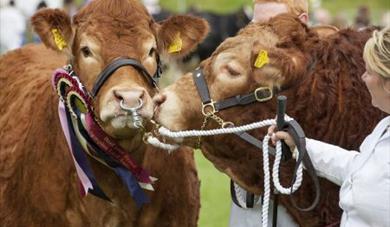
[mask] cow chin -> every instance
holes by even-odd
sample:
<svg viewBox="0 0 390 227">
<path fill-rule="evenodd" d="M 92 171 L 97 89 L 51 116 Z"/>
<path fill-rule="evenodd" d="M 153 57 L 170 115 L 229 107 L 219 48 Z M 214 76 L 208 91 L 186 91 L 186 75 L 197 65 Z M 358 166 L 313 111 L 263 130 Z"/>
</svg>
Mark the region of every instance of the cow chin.
<svg viewBox="0 0 390 227">
<path fill-rule="evenodd" d="M 130 113 L 127 113 L 121 110 L 115 105 L 108 103 L 99 113 L 101 124 L 104 130 L 110 135 L 115 138 L 120 139 L 124 139 L 133 137 L 136 134 L 140 132 L 140 128 L 136 127 L 134 124 L 134 120 Z M 147 107 L 138 112 L 142 119 L 143 126 L 146 126 L 147 122 L 149 122 L 152 116 L 152 112 L 153 108 L 151 107 L 147 108 Z"/>
<path fill-rule="evenodd" d="M 134 126 L 132 118 L 129 116 L 119 116 L 111 119 L 107 122 L 106 121 L 103 125 L 104 130 L 113 137 L 116 138 L 121 139 L 125 139 L 131 137 L 132 137 L 139 132 L 139 129 L 135 127 Z"/>
</svg>

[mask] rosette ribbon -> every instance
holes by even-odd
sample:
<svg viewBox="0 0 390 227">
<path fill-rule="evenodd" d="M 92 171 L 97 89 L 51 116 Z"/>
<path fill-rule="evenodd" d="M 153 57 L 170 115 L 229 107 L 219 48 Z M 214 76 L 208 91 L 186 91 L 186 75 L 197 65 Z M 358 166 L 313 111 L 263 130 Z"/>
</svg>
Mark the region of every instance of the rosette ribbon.
<svg viewBox="0 0 390 227">
<path fill-rule="evenodd" d="M 142 189 L 153 190 L 152 183 L 157 179 L 152 177 L 149 173 L 135 162 L 130 153 L 125 150 L 114 141 L 115 140 L 103 131 L 95 117 L 92 105 L 93 101 L 91 97 L 72 70 L 58 69 L 54 73 L 52 79 L 52 84 L 60 98 L 58 110 L 62 128 L 74 163 L 81 187 L 81 193 L 84 197 L 88 192 L 103 199 L 110 201 L 109 197 L 106 195 L 99 185 L 88 161 L 87 154 L 113 170 L 120 178 L 139 208 L 150 200 Z"/>
</svg>

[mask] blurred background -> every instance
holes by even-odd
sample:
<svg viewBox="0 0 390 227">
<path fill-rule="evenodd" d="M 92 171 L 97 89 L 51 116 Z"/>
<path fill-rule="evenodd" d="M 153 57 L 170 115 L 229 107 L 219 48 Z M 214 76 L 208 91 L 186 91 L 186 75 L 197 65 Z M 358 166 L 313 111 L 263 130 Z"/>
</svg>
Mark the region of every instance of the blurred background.
<svg viewBox="0 0 390 227">
<path fill-rule="evenodd" d="M 189 57 L 182 62 L 169 64 L 165 69 L 165 74 L 171 74 L 166 77 L 170 80 L 163 80 L 161 86 L 169 84 L 183 72 L 191 71 L 202 60 L 208 57 L 221 42 L 228 37 L 233 35 L 241 28 L 251 21 L 252 13 L 252 0 L 143 0 L 149 12 L 159 21 L 164 19 L 173 14 L 182 13 L 188 13 L 203 17 L 208 20 L 211 26 L 211 32 L 202 45 Z M 0 0 L 0 55 L 29 43 L 40 43 L 39 37 L 33 33 L 29 24 L 29 18 L 38 10 L 45 7 L 58 8 L 64 8 L 70 15 L 74 15 L 80 7 L 89 2 L 88 0 Z M 360 28 L 371 25 L 382 26 L 390 26 L 390 0 L 310 0 L 310 25 L 333 25 L 339 28 L 353 27 Z M 199 223 L 200 227 L 220 227 L 228 226 L 231 202 L 229 188 L 229 178 L 217 171 L 210 162 L 206 161 L 199 150 L 195 153 L 201 185 L 201 211 Z"/>
<path fill-rule="evenodd" d="M 214 40 L 217 44 L 228 36 L 234 35 L 237 30 L 249 22 L 252 16 L 252 0 L 146 0 L 142 0 L 150 12 L 155 16 L 156 20 L 162 20 L 172 14 L 181 13 L 191 13 L 196 15 L 205 17 L 212 24 L 213 32 L 217 33 L 221 33 L 217 27 L 223 26 L 228 27 L 235 23 L 236 28 L 222 31 L 222 36 L 218 40 Z M 340 28 L 351 27 L 362 27 L 370 25 L 386 26 L 390 24 L 390 0 L 310 0 L 310 25 L 316 25 L 321 24 L 334 25 Z M 71 15 L 75 14 L 80 7 L 92 0 L 0 0 L 0 54 L 8 50 L 17 48 L 27 43 L 36 42 L 40 40 L 35 36 L 31 30 L 28 22 L 33 13 L 37 10 L 44 7 L 58 8 L 59 7 L 63 8 Z M 204 59 L 205 55 L 199 58 Z"/>
</svg>

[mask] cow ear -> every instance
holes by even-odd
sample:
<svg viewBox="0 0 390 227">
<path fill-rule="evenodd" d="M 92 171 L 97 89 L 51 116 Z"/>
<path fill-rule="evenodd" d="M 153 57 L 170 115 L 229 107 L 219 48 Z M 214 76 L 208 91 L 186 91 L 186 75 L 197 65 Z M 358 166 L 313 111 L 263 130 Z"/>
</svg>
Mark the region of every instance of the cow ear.
<svg viewBox="0 0 390 227">
<path fill-rule="evenodd" d="M 162 21 L 158 27 L 158 35 L 159 49 L 160 53 L 167 54 L 172 57 L 177 58 L 183 57 L 187 55 L 205 38 L 209 31 L 209 26 L 207 21 L 198 17 L 190 16 L 179 15 L 177 16 L 173 16 L 164 21 Z"/>
<path fill-rule="evenodd" d="M 35 31 L 39 36 L 43 43 L 49 48 L 59 51 L 70 51 L 71 44 L 73 40 L 73 33 L 71 23 L 71 19 L 65 11 L 57 9 L 44 9 L 37 12 L 31 19 L 32 26 Z"/>
<path fill-rule="evenodd" d="M 265 49 L 261 47 L 259 48 L 254 48 L 251 55 L 251 62 L 253 70 L 253 76 L 255 81 L 262 85 L 266 85 L 272 87 L 280 87 L 287 84 L 294 80 L 298 76 L 302 74 L 304 69 L 304 63 L 302 54 L 296 51 L 284 49 L 276 48 L 271 48 Z"/>
</svg>

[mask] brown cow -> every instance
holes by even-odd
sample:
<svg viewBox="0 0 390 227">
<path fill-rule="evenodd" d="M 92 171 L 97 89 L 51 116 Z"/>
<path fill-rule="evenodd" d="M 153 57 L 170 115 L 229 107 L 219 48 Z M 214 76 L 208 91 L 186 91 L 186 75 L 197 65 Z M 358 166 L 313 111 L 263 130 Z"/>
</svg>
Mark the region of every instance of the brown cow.
<svg viewBox="0 0 390 227">
<path fill-rule="evenodd" d="M 173 57 L 184 56 L 204 38 L 209 26 L 204 20 L 188 16 L 175 16 L 159 24 L 155 23 L 140 2 L 127 0 L 95 0 L 80 11 L 72 20 L 61 10 L 46 9 L 37 13 L 32 19 L 33 26 L 47 47 L 30 45 L 6 54 L 0 58 L 0 125 L 0 226 L 129 226 L 196 226 L 199 210 L 199 185 L 192 150 L 183 146 L 177 154 L 169 155 L 142 142 L 142 134 L 129 123 L 132 119 L 125 117 L 119 106 L 119 101 L 123 99 L 130 105 L 140 99 L 145 103 L 140 111 L 145 116 L 152 116 L 151 96 L 157 91 L 132 67 L 128 66 L 118 69 L 104 84 L 94 101 L 95 111 L 104 130 L 126 149 L 130 152 L 134 159 L 159 180 L 154 185 L 155 191 L 148 194 L 152 202 L 138 210 L 129 193 L 114 172 L 91 158 L 90 162 L 100 185 L 112 201 L 111 203 L 92 196 L 81 198 L 74 166 L 60 126 L 57 110 L 58 99 L 50 84 L 51 76 L 55 68 L 63 67 L 68 59 L 84 84 L 89 91 L 99 72 L 116 57 L 132 57 L 141 62 L 149 73 L 153 74 L 157 69 L 157 57 L 161 54 L 168 55 L 168 47 L 179 34 L 181 38 L 180 48 L 176 48 Z M 67 45 L 61 54 L 58 50 L 58 39 L 54 42 L 52 30 L 57 29 L 61 43 Z"/>
<path fill-rule="evenodd" d="M 287 113 L 299 122 L 309 137 L 339 145 L 347 149 L 357 149 L 359 145 L 383 115 L 380 111 L 370 105 L 370 96 L 360 77 L 364 71 L 362 56 L 363 45 L 370 36 L 370 32 L 358 32 L 350 30 L 344 30 L 327 37 L 320 38 L 317 33 L 304 25 L 291 15 L 281 15 L 274 18 L 267 24 L 250 24 L 237 35 L 224 41 L 210 58 L 201 63 L 202 68 L 212 99 L 217 101 L 238 95 L 247 94 L 262 86 L 269 87 L 288 97 Z M 202 138 L 202 152 L 216 167 L 252 193 L 263 194 L 263 187 L 262 155 L 260 150 L 234 135 L 221 135 Z M 155 117 L 162 125 L 175 131 L 201 128 L 204 117 L 201 111 L 201 101 L 190 72 L 160 93 L 154 100 L 160 106 L 156 109 Z M 325 226 L 340 221 L 341 211 L 338 207 L 338 187 L 328 181 L 321 179 L 322 196 L 318 207 L 312 212 L 300 212 L 294 208 L 287 196 L 282 196 L 281 202 L 300 226 Z M 215 113 L 226 121 L 232 121 L 236 126 L 276 117 L 276 97 L 269 101 L 231 108 Z M 294 196 L 301 206 L 307 205 L 313 200 L 314 192 L 311 181 L 305 177 L 302 187 Z M 282 183 L 289 185 L 294 161 L 290 161 L 281 167 Z M 255 67 L 254 64 L 260 51 L 268 52 L 269 62 L 263 59 L 264 66 Z M 249 132 L 257 138 L 263 138 L 266 128 Z M 206 127 L 208 129 L 221 127 L 212 120 Z M 197 139 L 184 140 L 184 144 L 195 146 Z"/>
</svg>

